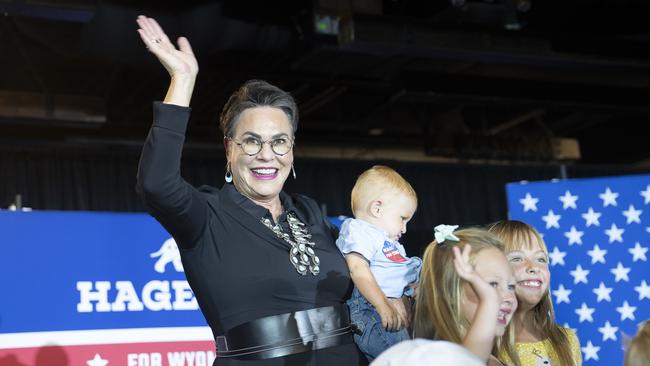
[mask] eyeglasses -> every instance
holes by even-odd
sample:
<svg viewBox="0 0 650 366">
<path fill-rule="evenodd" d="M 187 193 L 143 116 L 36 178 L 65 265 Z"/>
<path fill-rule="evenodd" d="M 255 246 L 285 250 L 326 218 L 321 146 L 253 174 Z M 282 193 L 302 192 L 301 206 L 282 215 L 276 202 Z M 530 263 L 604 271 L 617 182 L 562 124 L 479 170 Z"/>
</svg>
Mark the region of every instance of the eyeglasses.
<svg viewBox="0 0 650 366">
<path fill-rule="evenodd" d="M 262 149 L 265 143 L 269 144 L 273 153 L 279 156 L 283 156 L 290 152 L 294 144 L 293 140 L 285 137 L 270 139 L 263 141 L 254 137 L 246 137 L 240 142 L 232 138 L 227 138 L 236 143 L 246 155 L 253 156 L 258 154 Z"/>
</svg>

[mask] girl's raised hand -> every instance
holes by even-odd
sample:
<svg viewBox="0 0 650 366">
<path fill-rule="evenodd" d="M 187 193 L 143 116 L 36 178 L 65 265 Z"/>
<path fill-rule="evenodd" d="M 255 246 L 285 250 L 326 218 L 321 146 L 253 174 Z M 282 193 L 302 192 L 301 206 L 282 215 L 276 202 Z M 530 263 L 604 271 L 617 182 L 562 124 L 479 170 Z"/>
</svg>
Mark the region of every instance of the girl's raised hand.
<svg viewBox="0 0 650 366">
<path fill-rule="evenodd" d="M 481 277 L 477 274 L 470 262 L 471 245 L 465 245 L 462 252 L 459 247 L 455 246 L 452 248 L 454 255 L 454 266 L 457 273 L 461 279 L 468 281 L 478 296 L 480 301 L 491 301 L 500 302 L 499 295 L 496 289 L 493 287 Z"/>
<path fill-rule="evenodd" d="M 143 42 L 149 51 L 154 54 L 169 73 L 172 78 L 180 78 L 184 77 L 195 78 L 198 72 L 198 64 L 188 40 L 184 37 L 178 37 L 178 49 L 174 46 L 155 19 L 140 15 L 136 21 L 139 27 L 138 32 Z"/>
</svg>

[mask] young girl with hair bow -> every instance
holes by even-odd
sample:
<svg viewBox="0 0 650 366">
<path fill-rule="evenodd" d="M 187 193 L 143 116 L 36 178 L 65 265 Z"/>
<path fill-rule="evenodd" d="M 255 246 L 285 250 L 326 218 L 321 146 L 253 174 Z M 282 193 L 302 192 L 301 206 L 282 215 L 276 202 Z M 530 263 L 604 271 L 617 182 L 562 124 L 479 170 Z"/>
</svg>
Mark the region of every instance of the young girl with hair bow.
<svg viewBox="0 0 650 366">
<path fill-rule="evenodd" d="M 507 355 L 512 364 L 519 365 L 518 358 L 512 347 L 514 334 L 509 323 L 517 308 L 517 300 L 515 294 L 515 279 L 503 251 L 503 244 L 492 234 L 483 229 L 472 228 L 454 231 L 458 226 L 440 225 L 435 228 L 435 239 L 425 250 L 413 325 L 414 337 L 449 341 L 462 345 L 489 365 L 503 365 L 503 355 Z"/>
</svg>

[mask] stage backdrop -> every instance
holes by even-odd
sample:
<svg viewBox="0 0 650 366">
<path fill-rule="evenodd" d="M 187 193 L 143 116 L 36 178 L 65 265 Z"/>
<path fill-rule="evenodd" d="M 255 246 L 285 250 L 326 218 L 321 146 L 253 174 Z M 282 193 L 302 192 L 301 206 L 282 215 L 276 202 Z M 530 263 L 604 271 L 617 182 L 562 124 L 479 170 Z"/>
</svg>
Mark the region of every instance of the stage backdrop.
<svg viewBox="0 0 650 366">
<path fill-rule="evenodd" d="M 549 250 L 551 270 L 551 290 L 558 322 L 576 330 L 581 343 L 584 365 L 622 365 L 624 333 L 632 337 L 636 332 L 638 324 L 650 317 L 650 267 L 648 263 L 650 236 L 650 175 L 608 178 L 564 180 L 548 182 L 524 182 L 506 185 L 510 218 L 532 223 L 542 235 Z"/>
<path fill-rule="evenodd" d="M 70 212 L 0 212 L 0 366 L 64 366 L 68 365 L 113 366 L 211 365 L 215 355 L 213 339 L 185 278 L 176 244 L 154 219 L 145 214 L 129 214 Z"/>
</svg>

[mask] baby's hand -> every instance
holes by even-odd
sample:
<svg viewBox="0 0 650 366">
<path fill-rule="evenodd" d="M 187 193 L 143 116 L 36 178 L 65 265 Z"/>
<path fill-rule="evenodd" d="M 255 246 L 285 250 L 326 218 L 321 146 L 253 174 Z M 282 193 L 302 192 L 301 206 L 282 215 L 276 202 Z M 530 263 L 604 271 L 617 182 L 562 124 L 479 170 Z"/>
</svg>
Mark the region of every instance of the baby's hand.
<svg viewBox="0 0 650 366">
<path fill-rule="evenodd" d="M 412 296 L 410 296 L 414 299 L 417 299 L 419 284 L 418 282 L 413 282 L 408 285 L 413 291 Z"/>
<path fill-rule="evenodd" d="M 386 330 L 391 331 L 395 331 L 401 329 L 402 327 L 400 315 L 396 309 L 387 298 L 383 305 L 376 309 L 382 321 L 382 325 Z"/>
<path fill-rule="evenodd" d="M 456 246 L 453 247 L 454 257 L 454 266 L 457 273 L 462 279 L 468 281 L 478 296 L 480 301 L 492 301 L 499 302 L 499 294 L 491 285 L 478 275 L 469 261 L 471 250 L 471 245 L 465 245 L 461 254 L 460 249 Z"/>
</svg>

